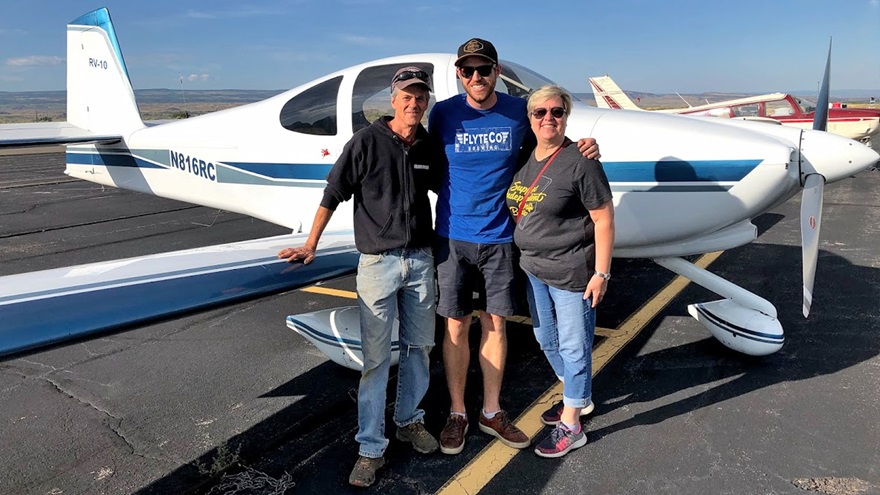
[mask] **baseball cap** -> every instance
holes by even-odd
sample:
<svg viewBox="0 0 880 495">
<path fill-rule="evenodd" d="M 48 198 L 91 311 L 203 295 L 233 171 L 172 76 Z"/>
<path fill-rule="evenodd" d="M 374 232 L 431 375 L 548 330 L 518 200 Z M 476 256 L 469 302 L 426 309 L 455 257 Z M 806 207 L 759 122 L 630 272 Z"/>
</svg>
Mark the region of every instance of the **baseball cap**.
<svg viewBox="0 0 880 495">
<path fill-rule="evenodd" d="M 432 91 L 430 83 L 430 75 L 425 71 L 418 67 L 412 66 L 408 66 L 400 69 L 393 75 L 391 82 L 391 90 L 402 89 L 415 84 L 421 84 L 427 87 L 428 91 Z"/>
<path fill-rule="evenodd" d="M 459 66 L 462 60 L 470 56 L 478 56 L 488 59 L 492 64 L 497 64 L 498 57 L 497 52 L 494 46 L 491 42 L 478 38 L 472 38 L 460 46 L 458 50 L 458 57 L 455 63 L 456 66 Z"/>
</svg>

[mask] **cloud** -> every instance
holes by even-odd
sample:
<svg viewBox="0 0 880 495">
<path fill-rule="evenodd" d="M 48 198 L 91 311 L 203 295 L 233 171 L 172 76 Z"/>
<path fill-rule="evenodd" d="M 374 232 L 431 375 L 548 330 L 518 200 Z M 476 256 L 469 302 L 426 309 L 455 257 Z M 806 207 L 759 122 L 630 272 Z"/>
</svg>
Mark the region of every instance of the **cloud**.
<svg viewBox="0 0 880 495">
<path fill-rule="evenodd" d="M 25 67 L 54 66 L 62 64 L 65 60 L 57 56 L 30 56 L 28 57 L 10 58 L 6 60 L 6 65 L 12 66 Z"/>
<path fill-rule="evenodd" d="M 206 81 L 210 79 L 210 74 L 190 74 L 186 76 L 180 76 L 180 81 L 181 83 L 185 81 L 191 82 L 200 81 Z"/>
<path fill-rule="evenodd" d="M 197 19 L 216 19 L 217 17 L 216 15 L 208 12 L 198 11 L 190 9 L 186 11 L 185 17 Z"/>
<path fill-rule="evenodd" d="M 348 6 L 373 6 L 378 7 L 386 5 L 390 3 L 385 0 L 346 0 L 342 3 Z"/>
<path fill-rule="evenodd" d="M 306 61 L 326 59 L 330 57 L 323 55 L 318 55 L 314 53 L 307 53 L 295 51 L 287 51 L 277 50 L 279 51 L 266 52 L 267 58 L 278 62 L 289 63 L 308 62 Z"/>
<path fill-rule="evenodd" d="M 343 42 L 356 45 L 365 46 L 372 46 L 383 45 L 387 43 L 386 39 L 379 37 L 360 36 L 354 35 L 342 35 L 338 38 Z"/>
<path fill-rule="evenodd" d="M 249 6 L 243 6 L 233 10 L 215 10 L 210 12 L 191 9 L 188 9 L 184 15 L 185 17 L 193 19 L 214 19 L 229 18 L 260 17 L 286 15 L 289 13 L 282 10 L 261 7 Z"/>
</svg>

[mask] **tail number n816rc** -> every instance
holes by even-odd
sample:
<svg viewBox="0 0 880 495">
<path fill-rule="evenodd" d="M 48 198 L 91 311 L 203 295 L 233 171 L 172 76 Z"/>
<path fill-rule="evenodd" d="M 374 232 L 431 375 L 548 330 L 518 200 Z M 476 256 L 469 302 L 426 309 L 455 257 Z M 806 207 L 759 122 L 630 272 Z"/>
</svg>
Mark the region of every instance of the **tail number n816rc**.
<svg viewBox="0 0 880 495">
<path fill-rule="evenodd" d="M 190 173 L 196 176 L 216 182 L 216 168 L 213 163 L 188 155 L 170 150 L 170 162 L 173 167 Z"/>
</svg>

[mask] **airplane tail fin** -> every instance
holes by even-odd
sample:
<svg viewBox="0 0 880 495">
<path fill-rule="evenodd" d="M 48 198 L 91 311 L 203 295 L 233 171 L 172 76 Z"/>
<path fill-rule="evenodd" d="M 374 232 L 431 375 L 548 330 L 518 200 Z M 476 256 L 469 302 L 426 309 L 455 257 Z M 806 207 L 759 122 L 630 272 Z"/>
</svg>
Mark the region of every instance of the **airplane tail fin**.
<svg viewBox="0 0 880 495">
<path fill-rule="evenodd" d="M 126 135 L 133 131 L 144 127 L 127 70 L 109 12 L 106 8 L 101 8 L 83 15 L 68 24 L 67 29 L 67 119 L 70 124 L 97 134 L 115 134 Z"/>
<path fill-rule="evenodd" d="M 598 77 L 591 77 L 589 80 L 598 108 L 605 108 L 635 110 L 641 110 L 619 87 L 608 75 Z"/>
</svg>

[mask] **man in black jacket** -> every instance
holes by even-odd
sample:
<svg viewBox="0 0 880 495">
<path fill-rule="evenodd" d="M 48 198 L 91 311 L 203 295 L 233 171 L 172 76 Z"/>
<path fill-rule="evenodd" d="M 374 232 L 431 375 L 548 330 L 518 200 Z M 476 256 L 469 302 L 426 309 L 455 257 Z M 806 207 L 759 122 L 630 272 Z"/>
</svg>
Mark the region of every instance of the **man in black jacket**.
<svg viewBox="0 0 880 495">
<path fill-rule="evenodd" d="M 416 452 L 429 453 L 438 449 L 438 442 L 424 428 L 424 411 L 418 407 L 429 385 L 429 354 L 434 344 L 435 282 L 431 244 L 433 237 L 431 209 L 427 193 L 439 174 L 437 157 L 443 157 L 420 122 L 427 110 L 430 93 L 429 74 L 417 67 L 406 67 L 396 71 L 391 84 L 391 102 L 395 116 L 378 119 L 352 137 L 329 173 L 326 187 L 306 244 L 302 247 L 284 249 L 278 253 L 279 258 L 312 262 L 321 235 L 339 203 L 354 197 L 354 237 L 360 255 L 357 277 L 357 286 L 364 365 L 358 391 L 359 458 L 349 478 L 351 485 L 366 487 L 374 483 L 376 470 L 384 465 L 384 452 L 389 443 L 384 434 L 384 413 L 391 355 L 392 323 L 399 314 L 400 362 L 394 420 L 397 426 L 396 437 L 412 444 Z"/>
</svg>

